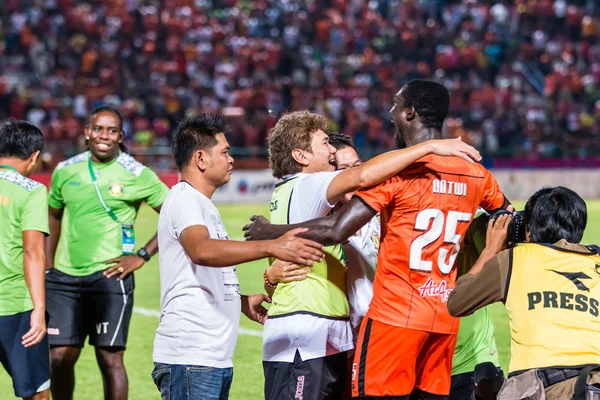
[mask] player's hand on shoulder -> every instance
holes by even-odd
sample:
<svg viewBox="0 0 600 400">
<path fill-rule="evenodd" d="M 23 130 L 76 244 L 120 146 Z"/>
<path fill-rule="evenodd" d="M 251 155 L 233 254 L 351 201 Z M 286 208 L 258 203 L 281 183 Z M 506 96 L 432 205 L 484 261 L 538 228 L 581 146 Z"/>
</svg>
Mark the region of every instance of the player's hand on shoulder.
<svg viewBox="0 0 600 400">
<path fill-rule="evenodd" d="M 311 271 L 311 268 L 304 265 L 278 260 L 277 260 L 266 270 L 268 282 L 273 285 L 277 283 L 289 283 L 289 282 L 305 280 L 307 276 Z"/>
<path fill-rule="evenodd" d="M 306 228 L 297 228 L 288 232 L 284 235 L 272 242 L 273 245 L 271 251 L 272 256 L 273 256 L 284 261 L 290 261 L 302 265 L 311 266 L 315 262 L 319 262 L 324 258 L 323 246 L 316 242 L 298 237 L 298 234 L 308 231 Z"/>
<path fill-rule="evenodd" d="M 463 142 L 461 138 L 452 139 L 432 140 L 426 142 L 431 148 L 432 153 L 442 156 L 456 156 L 464 159 L 472 163 L 480 161 L 482 157 L 477 149 Z"/>
<path fill-rule="evenodd" d="M 258 240 L 263 240 L 272 239 L 272 237 L 269 233 L 269 227 L 271 224 L 267 217 L 254 215 L 250 217 L 251 223 L 246 225 L 243 227 L 244 235 L 247 241 Z"/>
<path fill-rule="evenodd" d="M 242 303 L 241 305 L 242 311 L 250 320 L 263 324 L 265 323 L 267 319 L 268 313 L 267 309 L 261 304 L 264 302 L 271 303 L 271 298 L 264 294 L 253 294 L 255 295 L 244 296 L 243 295 L 241 299 Z"/>
</svg>

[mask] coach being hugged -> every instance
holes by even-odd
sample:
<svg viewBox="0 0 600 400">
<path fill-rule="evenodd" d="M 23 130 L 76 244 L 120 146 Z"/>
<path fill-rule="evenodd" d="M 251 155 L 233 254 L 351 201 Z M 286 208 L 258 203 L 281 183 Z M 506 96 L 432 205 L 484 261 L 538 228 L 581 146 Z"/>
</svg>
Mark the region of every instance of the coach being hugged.
<svg viewBox="0 0 600 400">
<path fill-rule="evenodd" d="M 586 203 L 573 191 L 563 187 L 552 187 L 539 190 L 528 201 L 524 210 L 524 217 L 527 243 L 505 250 L 510 216 L 501 216 L 489 223 L 485 249 L 469 273 L 458 279 L 456 287 L 449 297 L 448 306 L 450 314 L 459 317 L 468 315 L 489 304 L 503 301 L 509 314 L 511 334 L 511 358 L 508 378 L 499 394 L 498 399 L 577 399 L 585 399 L 586 384 L 600 384 L 600 373 L 592 370 L 600 364 L 600 342 L 597 335 L 600 330 L 600 258 L 597 246 L 584 246 L 580 244 L 587 221 Z M 537 393 L 530 397 L 522 397 L 526 391 Z"/>
</svg>

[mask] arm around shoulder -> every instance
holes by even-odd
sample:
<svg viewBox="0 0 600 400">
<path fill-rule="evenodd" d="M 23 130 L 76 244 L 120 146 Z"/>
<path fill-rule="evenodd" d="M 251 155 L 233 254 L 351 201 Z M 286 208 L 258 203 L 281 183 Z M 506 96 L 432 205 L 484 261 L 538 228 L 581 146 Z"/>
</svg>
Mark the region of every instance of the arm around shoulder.
<svg viewBox="0 0 600 400">
<path fill-rule="evenodd" d="M 335 202 L 342 196 L 362 188 L 373 186 L 382 182 L 397 174 L 412 163 L 425 156 L 432 153 L 442 156 L 458 156 L 471 162 L 478 161 L 482 158 L 476 149 L 458 139 L 445 139 L 443 140 L 431 140 L 402 149 L 391 151 L 377 156 L 360 166 L 345 171 L 337 176 L 328 190 L 327 195 L 331 202 Z"/>
<path fill-rule="evenodd" d="M 328 200 L 332 203 L 337 202 L 340 198 L 346 194 L 351 193 L 360 189 L 376 185 L 388 179 L 419 159 L 431 153 L 433 148 L 426 142 L 407 148 L 388 152 L 380 155 L 370 160 L 359 166 L 342 171 L 333 179 L 328 188 L 327 193 Z"/>
<path fill-rule="evenodd" d="M 373 210 L 368 207 L 359 199 L 354 198 L 339 210 L 331 215 L 311 220 L 296 224 L 286 225 L 278 225 L 270 224 L 266 218 L 252 216 L 252 223 L 247 225 L 243 228 L 245 232 L 245 237 L 249 240 L 260 240 L 277 238 L 295 229 L 301 228 L 305 228 L 306 231 L 299 233 L 298 236 L 321 244 L 327 246 L 342 243 L 372 219 L 374 215 Z"/>
</svg>

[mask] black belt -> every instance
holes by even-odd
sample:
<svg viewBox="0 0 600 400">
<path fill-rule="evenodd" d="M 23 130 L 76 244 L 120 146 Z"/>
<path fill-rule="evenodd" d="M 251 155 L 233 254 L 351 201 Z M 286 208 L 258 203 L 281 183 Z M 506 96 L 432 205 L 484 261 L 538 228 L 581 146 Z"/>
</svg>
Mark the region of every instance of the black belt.
<svg viewBox="0 0 600 400">
<path fill-rule="evenodd" d="M 549 387 L 557 383 L 579 376 L 582 368 L 574 369 L 566 369 L 548 368 L 543 369 L 539 369 L 538 372 L 540 379 L 543 383 L 545 388 Z"/>
</svg>

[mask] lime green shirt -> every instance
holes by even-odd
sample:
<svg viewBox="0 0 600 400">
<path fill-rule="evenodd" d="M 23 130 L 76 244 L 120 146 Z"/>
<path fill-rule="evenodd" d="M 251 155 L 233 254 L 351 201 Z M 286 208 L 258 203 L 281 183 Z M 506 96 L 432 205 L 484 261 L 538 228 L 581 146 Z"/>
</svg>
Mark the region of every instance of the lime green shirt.
<svg viewBox="0 0 600 400">
<path fill-rule="evenodd" d="M 0 316 L 14 315 L 34 309 L 25 279 L 23 261 L 23 231 L 38 231 L 48 235 L 47 194 L 46 188 L 41 184 L 25 177 L 17 172 L 10 170 L 0 170 L 0 309 Z"/>
<path fill-rule="evenodd" d="M 500 366 L 494 335 L 494 328 L 487 307 L 485 307 L 468 316 L 460 318 L 460 324 L 453 361 L 452 375 L 460 374 L 474 371 L 476 365 L 488 361 Z M 465 236 L 462 248 L 457 260 L 458 276 L 465 274 L 475 263 L 485 247 L 486 237 L 486 224 L 488 217 L 484 214 L 480 214 L 472 222 Z"/>
<path fill-rule="evenodd" d="M 105 202 L 117 216 L 118 222 L 114 221 L 103 208 L 93 185 L 88 166 L 89 151 L 58 164 L 53 174 L 48 204 L 51 208 L 64 209 L 61 227 L 61 235 L 55 258 L 55 267 L 66 274 L 76 276 L 86 276 L 107 268 L 106 261 L 121 256 L 123 236 L 121 224 L 134 224 L 140 206 L 144 200 L 153 208 L 162 205 L 169 191 L 168 187 L 162 182 L 154 172 L 137 161 L 130 155 L 123 153 L 109 163 L 91 163 L 96 174 L 99 188 Z"/>
</svg>

